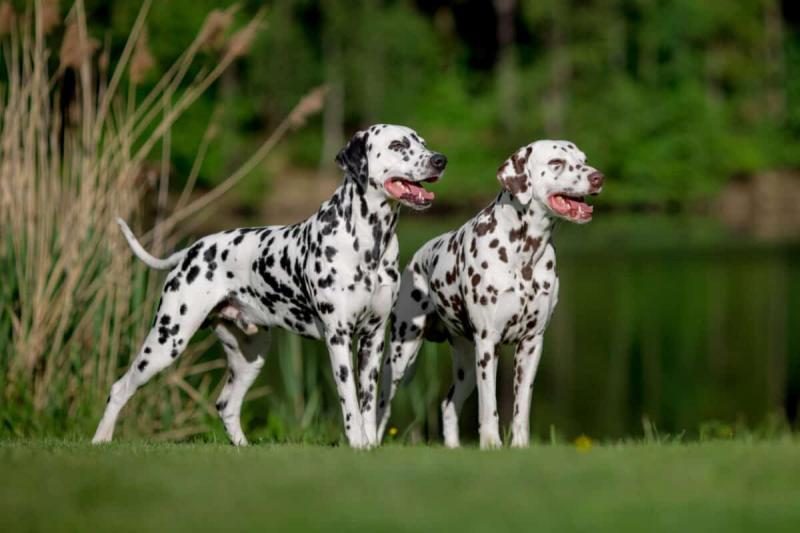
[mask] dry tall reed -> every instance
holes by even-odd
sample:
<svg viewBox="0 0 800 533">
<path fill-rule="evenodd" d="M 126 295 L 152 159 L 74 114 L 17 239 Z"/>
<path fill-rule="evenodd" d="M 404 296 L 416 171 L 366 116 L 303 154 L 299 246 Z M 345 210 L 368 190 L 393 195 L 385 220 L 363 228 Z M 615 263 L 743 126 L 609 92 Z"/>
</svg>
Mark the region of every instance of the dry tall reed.
<svg viewBox="0 0 800 533">
<path fill-rule="evenodd" d="M 0 43 L 7 71 L 0 85 L 0 423 L 0 434 L 25 435 L 48 432 L 89 434 L 110 387 L 145 335 L 158 293 L 158 277 L 134 260 L 113 220 L 117 215 L 129 220 L 139 218 L 150 172 L 158 172 L 163 193 L 169 180 L 168 164 L 148 164 L 149 160 L 169 162 L 169 136 L 174 123 L 237 58 L 246 53 L 256 30 L 264 24 L 261 14 L 224 42 L 235 9 L 212 12 L 192 43 L 143 98 L 136 100 L 136 88 L 153 66 L 146 43 L 145 21 L 151 1 L 145 0 L 121 54 L 108 76 L 108 50 L 101 50 L 87 28 L 83 1 L 77 0 L 68 13 L 57 71 L 49 73 L 48 58 L 52 55 L 47 34 L 61 22 L 51 2 L 38 2 L 26 13 L 16 14 L 7 2 L 0 9 L 6 16 Z M 193 344 L 160 386 L 135 398 L 119 431 L 170 438 L 206 430 L 213 386 L 206 371 L 223 365 L 223 361 L 199 361 L 209 342 Z M 161 212 L 162 223 L 144 236 L 146 244 L 153 245 L 150 235 L 157 237 L 161 246 L 174 244 L 181 236 L 176 231 L 177 223 L 206 208 L 258 164 L 288 130 L 322 107 L 322 92 L 311 92 L 244 165 L 220 184 L 218 188 L 189 202 L 191 188 L 202 165 L 205 146 L 201 146 L 187 186 L 173 213 Z M 190 81 L 186 78 L 200 51 L 212 46 L 220 55 Z M 62 96 L 68 70 L 73 74 L 75 97 L 65 105 Z M 207 146 L 211 133 L 202 140 Z"/>
</svg>

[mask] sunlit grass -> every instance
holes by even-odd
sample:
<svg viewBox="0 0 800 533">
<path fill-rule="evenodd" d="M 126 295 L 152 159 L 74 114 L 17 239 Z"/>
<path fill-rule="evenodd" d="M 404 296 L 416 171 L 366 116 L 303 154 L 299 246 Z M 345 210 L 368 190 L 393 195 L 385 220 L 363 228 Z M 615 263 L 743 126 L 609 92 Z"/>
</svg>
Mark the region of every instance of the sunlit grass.
<svg viewBox="0 0 800 533">
<path fill-rule="evenodd" d="M 587 450 L 572 444 L 554 445 L 538 444 L 527 450 L 479 451 L 473 447 L 457 450 L 423 446 L 386 446 L 370 452 L 357 452 L 344 447 L 256 444 L 243 450 L 222 444 L 158 444 L 128 442 L 93 448 L 84 441 L 20 441 L 0 443 L 0 467 L 5 481 L 0 485 L 0 527 L 5 531 L 39 530 L 58 531 L 139 531 L 159 529 L 174 531 L 262 530 L 345 531 L 554 531 L 795 531 L 800 525 L 800 488 L 796 473 L 800 458 L 800 445 L 789 437 L 772 441 L 713 441 L 691 444 L 594 444 Z"/>
</svg>

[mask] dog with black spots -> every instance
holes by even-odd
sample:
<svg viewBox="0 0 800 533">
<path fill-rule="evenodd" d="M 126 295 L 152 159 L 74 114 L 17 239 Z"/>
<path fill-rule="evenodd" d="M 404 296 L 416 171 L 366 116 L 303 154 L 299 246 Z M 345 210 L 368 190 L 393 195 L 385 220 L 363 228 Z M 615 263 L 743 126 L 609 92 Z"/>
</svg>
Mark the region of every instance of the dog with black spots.
<svg viewBox="0 0 800 533">
<path fill-rule="evenodd" d="M 529 415 L 532 387 L 542 351 L 543 335 L 557 302 L 559 285 L 552 234 L 556 219 L 586 224 L 592 217 L 592 207 L 583 201 L 585 196 L 601 193 L 604 179 L 602 174 L 587 164 L 585 154 L 569 141 L 545 141 L 532 142 L 518 150 L 498 169 L 497 177 L 503 189 L 492 203 L 460 228 L 428 241 L 415 255 L 402 274 L 400 293 L 393 309 L 390 345 L 384 363 L 379 402 L 379 441 L 383 434 L 390 414 L 390 404 L 398 386 L 413 366 L 423 339 L 451 343 L 453 362 L 453 383 L 442 405 L 444 441 L 447 447 L 459 447 L 458 418 L 463 403 L 478 384 L 480 447 L 485 448 L 501 447 L 496 396 L 497 347 L 502 344 L 515 344 L 514 407 L 512 423 L 512 446 L 525 447 L 529 441 Z"/>
<path fill-rule="evenodd" d="M 204 324 L 212 326 L 227 355 L 228 375 L 216 405 L 232 444 L 247 444 L 239 419 L 243 398 L 264 364 L 269 344 L 269 328 L 277 327 L 327 342 L 348 442 L 353 448 L 367 448 L 377 444 L 376 403 L 379 369 L 384 346 L 385 326 L 399 287 L 398 246 L 395 230 L 401 204 L 416 209 L 428 208 L 435 196 L 422 185 L 440 179 L 447 164 L 446 156 L 428 149 L 424 140 L 410 128 L 393 125 L 376 125 L 355 134 L 335 158 L 345 175 L 343 182 L 315 215 L 297 224 L 236 229 L 205 237 L 165 259 L 154 258 L 141 246 L 123 220 L 118 221 L 135 255 L 154 269 L 171 270 L 166 278 L 152 328 L 126 374 L 113 385 L 104 413 L 92 442 L 110 442 L 118 414 L 137 389 L 179 357 L 194 333 Z M 356 347 L 358 372 L 353 372 L 352 347 Z"/>
</svg>

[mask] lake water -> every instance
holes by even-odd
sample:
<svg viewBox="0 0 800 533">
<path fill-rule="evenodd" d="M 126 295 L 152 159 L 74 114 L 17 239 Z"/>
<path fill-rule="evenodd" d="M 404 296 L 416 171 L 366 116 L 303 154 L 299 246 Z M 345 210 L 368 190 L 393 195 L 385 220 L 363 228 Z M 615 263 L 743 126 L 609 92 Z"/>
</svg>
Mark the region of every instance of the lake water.
<svg viewBox="0 0 800 533">
<path fill-rule="evenodd" d="M 642 436 L 645 427 L 663 436 L 710 434 L 723 437 L 740 431 L 784 431 L 787 421 L 796 427 L 800 380 L 800 247 L 797 243 L 768 244 L 734 234 L 709 219 L 661 215 L 600 213 L 590 225 L 561 224 L 555 236 L 561 285 L 560 301 L 546 336 L 542 361 L 534 387 L 531 428 L 536 437 L 547 440 L 553 435 L 570 439 L 581 434 L 602 439 Z M 279 334 L 270 382 L 289 396 L 273 396 L 268 408 L 286 411 L 288 402 L 301 420 L 303 407 L 313 401 L 319 415 L 335 428 L 339 412 L 322 345 Z M 450 384 L 449 347 L 427 343 L 421 351 L 415 377 L 395 401 L 393 423 L 407 440 L 441 440 L 439 404 Z M 399 226 L 403 264 L 424 241 L 462 223 L 469 216 L 440 218 L 406 213 Z M 510 349 L 503 349 L 499 373 L 500 419 L 506 427 L 510 418 L 513 356 Z M 477 402 L 475 394 L 465 405 L 462 428 L 464 440 L 477 439 Z M 299 371 L 285 354 L 293 350 L 303 354 L 301 385 L 287 388 L 286 380 Z M 315 389 L 315 378 L 327 384 L 322 395 L 309 399 Z M 251 425 L 258 426 L 259 415 L 251 411 Z"/>
</svg>

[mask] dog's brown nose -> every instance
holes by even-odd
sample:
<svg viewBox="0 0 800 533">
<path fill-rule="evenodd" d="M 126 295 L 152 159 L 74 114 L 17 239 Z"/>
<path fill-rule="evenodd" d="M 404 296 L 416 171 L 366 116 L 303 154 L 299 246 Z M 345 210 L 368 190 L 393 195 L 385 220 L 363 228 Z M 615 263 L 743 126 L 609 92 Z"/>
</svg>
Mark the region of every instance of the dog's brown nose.
<svg viewBox="0 0 800 533">
<path fill-rule="evenodd" d="M 603 186 L 604 179 L 604 175 L 596 170 L 587 177 L 591 185 L 594 189 L 598 189 Z"/>
</svg>

